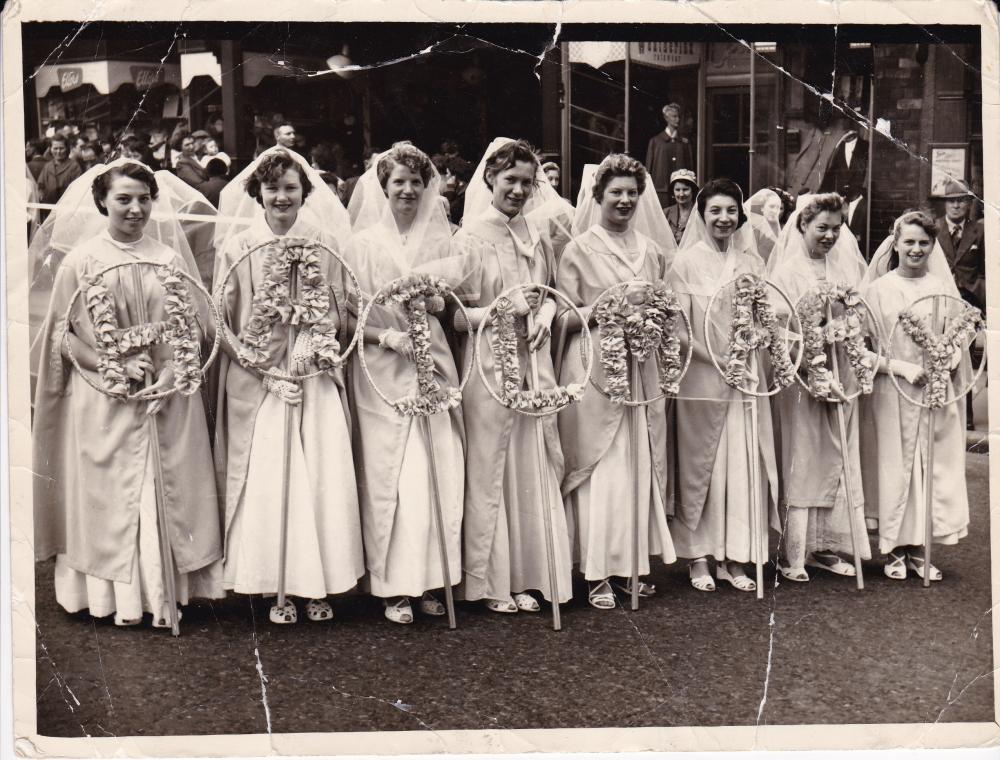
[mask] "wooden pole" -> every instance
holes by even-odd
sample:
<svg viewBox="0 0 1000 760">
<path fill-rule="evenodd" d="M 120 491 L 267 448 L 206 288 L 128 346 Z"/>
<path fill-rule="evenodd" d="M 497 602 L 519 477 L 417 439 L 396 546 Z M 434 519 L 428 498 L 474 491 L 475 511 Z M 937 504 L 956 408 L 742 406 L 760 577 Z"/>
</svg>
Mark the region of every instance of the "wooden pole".
<svg viewBox="0 0 1000 760">
<path fill-rule="evenodd" d="M 630 590 L 632 610 L 639 610 L 639 493 L 640 489 L 639 478 L 640 474 L 639 459 L 639 406 L 626 407 L 629 429 L 629 448 L 632 461 L 631 526 L 631 583 Z M 639 363 L 633 353 L 631 357 L 630 386 L 630 397 L 633 402 L 639 401 Z"/>
<path fill-rule="evenodd" d="M 766 543 L 763 539 L 766 534 L 766 528 L 762 532 L 760 499 L 759 436 L 758 413 L 756 398 L 748 394 L 744 403 L 749 421 L 749 429 L 750 433 L 748 451 L 749 463 L 751 537 L 754 547 L 756 593 L 757 599 L 763 599 L 763 559 L 767 552 Z M 757 376 L 755 353 L 749 356 L 749 368 L 752 375 Z M 765 515 L 763 526 L 767 524 Z"/>
<path fill-rule="evenodd" d="M 286 581 L 288 519 L 290 492 L 290 459 L 295 420 L 291 406 L 285 402 L 284 407 L 284 424 L 282 474 L 282 494 L 279 539 L 279 554 L 277 600 L 277 607 L 284 608 L 286 601 L 285 585 Z M 286 348 L 286 373 L 291 374 L 293 362 L 293 353 L 296 340 L 296 328 L 290 320 L 288 327 L 288 340 Z M 289 278 L 289 299 L 293 303 L 297 297 L 297 282 L 298 262 L 293 262 L 290 267 Z"/>
<path fill-rule="evenodd" d="M 855 515 L 856 510 L 853 499 L 852 476 L 850 469 L 848 443 L 843 402 L 836 403 L 842 458 L 842 467 L 848 511 L 851 540 L 853 549 L 857 586 L 860 591 L 864 589 L 859 540 L 857 534 Z M 832 344 L 831 349 L 833 377 L 839 382 L 839 370 L 836 344 Z M 828 301 L 826 309 L 827 325 L 832 321 L 832 307 Z"/>
<path fill-rule="evenodd" d="M 625 49 L 624 76 L 624 97 L 623 132 L 624 142 L 623 149 L 626 154 L 630 154 L 630 126 L 631 122 L 630 117 L 631 93 L 631 43 L 625 42 Z"/>
<path fill-rule="evenodd" d="M 872 187 L 874 152 L 875 127 L 874 120 L 875 86 L 874 67 L 870 79 L 870 88 L 868 110 L 868 160 L 866 170 L 866 224 L 863 255 L 866 261 L 870 261 L 872 255 L 871 246 L 872 200 Z"/>
<path fill-rule="evenodd" d="M 549 579 L 549 588 L 552 609 L 553 629 L 557 631 L 561 630 L 560 603 L 555 549 L 554 532 L 552 523 L 551 504 L 546 464 L 547 461 L 542 418 L 534 417 L 536 439 L 537 483 L 542 499 L 546 554 Z M 536 391 L 539 387 L 539 378 L 537 352 L 529 350 L 531 389 Z M 530 310 L 526 316 L 528 336 L 534 334 L 534 314 Z"/>
<path fill-rule="evenodd" d="M 933 536 L 933 478 L 935 435 L 935 409 L 927 408 L 927 457 L 924 482 L 925 510 L 923 581 L 923 587 L 930 587 L 932 542 Z M 939 315 L 938 297 L 932 297 L 933 304 L 931 330 L 936 332 Z"/>
<path fill-rule="evenodd" d="M 166 514 L 166 502 L 163 483 L 162 461 L 158 435 L 158 422 L 155 414 L 145 414 L 154 472 L 154 484 L 160 551 L 165 590 L 169 609 L 169 617 L 172 634 L 177 637 L 180 633 L 175 580 L 175 568 Z M 144 325 L 148 320 L 141 274 L 138 265 L 132 265 L 132 269 L 135 294 L 137 322 Z M 153 382 L 152 371 L 147 370 L 144 385 L 148 386 Z"/>
<path fill-rule="evenodd" d="M 754 180 L 755 134 L 756 79 L 756 42 L 751 42 L 750 47 L 750 62 L 749 124 L 748 155 L 748 170 L 747 197 L 753 194 Z"/>
<path fill-rule="evenodd" d="M 429 459 L 429 477 L 434 517 L 438 539 L 443 584 L 448 617 L 449 629 L 453 629 L 457 627 L 445 529 L 435 452 L 429 418 L 425 416 L 420 416 L 419 421 Z"/>
</svg>

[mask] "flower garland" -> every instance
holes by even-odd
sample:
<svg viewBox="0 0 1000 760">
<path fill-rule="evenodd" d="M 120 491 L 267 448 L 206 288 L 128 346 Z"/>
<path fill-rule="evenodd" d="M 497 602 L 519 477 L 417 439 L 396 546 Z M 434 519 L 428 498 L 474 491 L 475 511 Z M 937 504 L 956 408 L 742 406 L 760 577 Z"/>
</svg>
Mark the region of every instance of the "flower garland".
<svg viewBox="0 0 1000 760">
<path fill-rule="evenodd" d="M 678 393 L 682 366 L 680 355 L 680 341 L 676 334 L 681 306 L 675 295 L 661 283 L 643 285 L 641 296 L 635 304 L 626 295 L 630 284 L 624 283 L 615 288 L 597 304 L 594 314 L 600 333 L 601 362 L 607 381 L 604 391 L 615 404 L 632 400 L 628 377 L 627 356 L 629 350 L 640 364 L 654 355 L 657 365 L 660 391 L 665 394 Z"/>
<path fill-rule="evenodd" d="M 375 302 L 381 305 L 393 304 L 401 306 L 406 311 L 407 333 L 413 349 L 417 380 L 417 392 L 393 401 L 392 406 L 398 414 L 409 416 L 427 416 L 452 409 L 460 404 L 462 397 L 461 391 L 455 387 L 442 388 L 435 374 L 435 365 L 431 350 L 431 334 L 427 311 L 439 312 L 445 307 L 445 298 L 451 291 L 447 281 L 424 274 L 414 274 L 396 280 L 388 290 L 380 294 Z"/>
<path fill-rule="evenodd" d="M 939 336 L 932 333 L 927 321 L 909 309 L 902 311 L 898 316 L 904 332 L 924 353 L 923 364 L 927 380 L 923 390 L 924 402 L 932 409 L 942 408 L 947 402 L 947 393 L 951 370 L 952 357 L 956 351 L 963 350 L 979 331 L 985 327 L 981 312 L 965 303 L 962 313 L 952 321 L 947 332 Z"/>
<path fill-rule="evenodd" d="M 202 372 L 194 313 L 189 292 L 182 277 L 170 267 L 158 266 L 154 270 L 164 290 L 164 309 L 168 319 L 121 329 L 118 324 L 114 300 L 99 274 L 86 278 L 86 304 L 94 329 L 98 359 L 98 371 L 109 394 L 120 396 L 127 396 L 129 381 L 124 369 L 124 359 L 152 345 L 166 342 L 173 350 L 174 388 L 184 396 L 190 396 L 199 389 L 202 379 Z"/>
<path fill-rule="evenodd" d="M 240 363 L 245 367 L 264 367 L 270 358 L 268 349 L 274 324 L 279 322 L 305 326 L 310 338 L 310 343 L 318 368 L 325 371 L 336 370 L 344 361 L 339 355 L 340 347 L 333 324 L 327 316 L 330 306 L 329 290 L 322 269 L 318 246 L 276 241 L 264 247 L 266 253 L 264 281 L 254 292 L 250 317 L 241 337 L 242 345 L 237 352 Z M 298 288 L 297 298 L 293 301 L 290 292 L 290 277 L 293 264 L 297 264 Z"/>
<path fill-rule="evenodd" d="M 724 372 L 725 383 L 740 390 L 745 382 L 750 353 L 761 348 L 767 348 L 774 373 L 774 382 L 778 389 L 786 387 L 794 381 L 795 374 L 786 343 L 781 334 L 779 321 L 774 309 L 767 296 L 765 280 L 753 274 L 744 274 L 736 280 L 732 304 L 733 313 L 728 348 L 728 358 Z"/>
<path fill-rule="evenodd" d="M 872 392 L 876 366 L 876 355 L 867 349 L 864 343 L 863 321 L 859 308 L 863 302 L 857 290 L 847 285 L 824 282 L 810 290 L 798 304 L 797 312 L 803 331 L 803 365 L 806 369 L 808 390 L 816 398 L 828 398 L 834 377 L 828 367 L 825 346 L 840 343 L 844 345 L 852 371 L 859 385 L 861 393 L 868 394 Z M 826 304 L 839 301 L 845 307 L 843 315 L 826 322 Z"/>
<path fill-rule="evenodd" d="M 585 388 L 582 384 L 574 383 L 547 389 L 521 390 L 521 379 L 518 355 L 518 338 L 516 328 L 516 315 L 512 301 L 506 297 L 498 300 L 489 320 L 494 333 L 493 340 L 494 367 L 499 369 L 499 397 L 506 407 L 516 411 L 538 411 L 564 406 L 572 402 L 578 402 L 583 396 Z"/>
</svg>

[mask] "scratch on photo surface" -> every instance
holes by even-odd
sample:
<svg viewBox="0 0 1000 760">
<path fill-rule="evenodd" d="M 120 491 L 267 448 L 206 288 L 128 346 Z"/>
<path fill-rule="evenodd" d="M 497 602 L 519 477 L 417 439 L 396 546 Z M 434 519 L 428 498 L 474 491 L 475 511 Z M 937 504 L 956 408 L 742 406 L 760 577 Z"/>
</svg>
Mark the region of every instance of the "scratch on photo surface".
<svg viewBox="0 0 1000 760">
<path fill-rule="evenodd" d="M 91 621 L 92 629 L 94 634 L 99 666 L 101 671 L 101 676 L 105 691 L 107 695 L 111 716 L 114 716 L 115 710 L 103 663 L 103 659 L 100 642 L 95 619 L 91 616 Z"/>
</svg>

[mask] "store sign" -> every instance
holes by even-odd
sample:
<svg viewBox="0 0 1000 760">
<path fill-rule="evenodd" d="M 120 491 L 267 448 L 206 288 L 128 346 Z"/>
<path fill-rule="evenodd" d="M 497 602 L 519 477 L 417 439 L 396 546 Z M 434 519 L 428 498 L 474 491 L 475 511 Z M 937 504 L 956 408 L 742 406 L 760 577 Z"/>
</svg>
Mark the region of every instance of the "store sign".
<svg viewBox="0 0 1000 760">
<path fill-rule="evenodd" d="M 79 86 L 83 83 L 83 69 L 79 67 L 74 67 L 70 68 L 58 68 L 57 73 L 59 87 L 62 92 L 67 92 Z"/>
<path fill-rule="evenodd" d="M 164 81 L 164 72 L 162 67 L 150 66 L 151 67 L 137 66 L 130 66 L 131 77 L 137 89 L 141 91 L 147 90 Z"/>
<path fill-rule="evenodd" d="M 702 59 L 703 44 L 695 42 L 632 42 L 630 46 L 631 59 L 635 62 L 655 67 L 667 69 L 699 65 Z"/>
</svg>

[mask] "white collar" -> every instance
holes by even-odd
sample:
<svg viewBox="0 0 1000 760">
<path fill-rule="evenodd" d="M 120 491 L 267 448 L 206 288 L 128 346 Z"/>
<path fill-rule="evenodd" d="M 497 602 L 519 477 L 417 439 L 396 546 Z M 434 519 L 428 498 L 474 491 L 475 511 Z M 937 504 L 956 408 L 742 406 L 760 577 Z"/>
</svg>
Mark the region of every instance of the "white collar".
<svg viewBox="0 0 1000 760">
<path fill-rule="evenodd" d="M 613 255 L 626 265 L 633 275 L 637 276 L 642 269 L 647 249 L 647 239 L 636 231 L 634 235 L 636 246 L 634 253 L 626 250 L 623 237 L 612 233 L 597 222 L 590 229 L 591 233 L 598 237 L 601 241 Z"/>
</svg>

